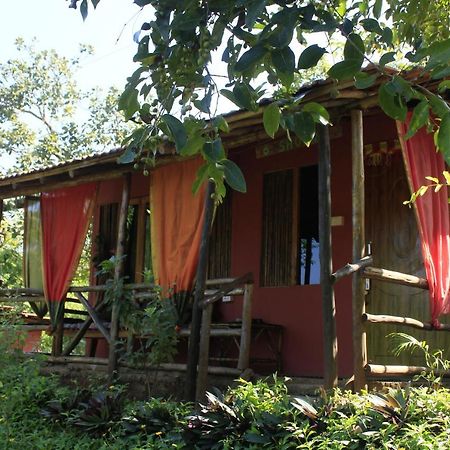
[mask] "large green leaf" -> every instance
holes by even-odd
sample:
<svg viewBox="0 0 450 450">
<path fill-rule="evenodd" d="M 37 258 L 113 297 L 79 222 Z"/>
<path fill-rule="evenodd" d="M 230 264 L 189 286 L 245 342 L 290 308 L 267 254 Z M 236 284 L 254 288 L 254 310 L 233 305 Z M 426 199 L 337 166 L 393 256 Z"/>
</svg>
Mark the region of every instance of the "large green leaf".
<svg viewBox="0 0 450 450">
<path fill-rule="evenodd" d="M 362 39 L 359 35 L 355 33 L 351 33 L 347 38 L 344 48 L 344 60 L 349 61 L 359 61 L 361 66 L 364 60 L 365 50 L 364 43 Z"/>
<path fill-rule="evenodd" d="M 169 114 L 164 114 L 160 119 L 166 124 L 175 143 L 176 148 L 179 153 L 186 144 L 187 142 L 187 134 L 182 122 L 175 117 Z"/>
<path fill-rule="evenodd" d="M 447 164 L 450 164 L 450 113 L 448 113 L 441 120 L 440 126 L 437 137 L 437 145 L 439 149 L 443 154 L 445 160 Z"/>
<path fill-rule="evenodd" d="M 343 80 L 352 78 L 356 73 L 360 71 L 361 67 L 361 64 L 359 60 L 344 60 L 333 65 L 328 71 L 328 75 L 332 78 L 339 80 Z"/>
<path fill-rule="evenodd" d="M 226 182 L 235 190 L 239 192 L 245 193 L 247 189 L 245 179 L 240 168 L 232 161 L 228 160 L 224 160 L 220 162 L 224 168 L 224 174 Z"/>
<path fill-rule="evenodd" d="M 200 134 L 196 134 L 190 137 L 189 137 L 185 145 L 181 148 L 180 153 L 183 156 L 191 156 L 196 154 L 200 152 L 201 148 L 202 149 L 205 142 L 205 138 Z"/>
<path fill-rule="evenodd" d="M 328 112 L 325 107 L 324 108 L 321 104 L 314 102 L 309 102 L 303 106 L 303 111 L 308 113 L 311 114 L 315 122 L 318 123 L 325 125 L 329 124 L 330 120 L 330 117 Z"/>
<path fill-rule="evenodd" d="M 261 45 L 256 45 L 244 53 L 238 61 L 235 66 L 236 73 L 237 72 L 243 73 L 253 68 L 257 63 L 263 59 L 268 50 Z"/>
<path fill-rule="evenodd" d="M 372 86 L 376 80 L 377 78 L 377 74 L 370 74 L 366 72 L 359 72 L 355 74 L 355 86 L 359 89 L 365 89 Z"/>
<path fill-rule="evenodd" d="M 299 58 L 298 65 L 298 69 L 307 69 L 316 66 L 319 61 L 322 57 L 326 50 L 316 44 L 313 44 L 305 49 L 301 54 Z"/>
<path fill-rule="evenodd" d="M 233 93 L 238 104 L 243 108 L 249 110 L 253 110 L 257 109 L 256 103 L 252 95 L 252 91 L 250 87 L 245 83 L 236 83 L 233 89 Z"/>
<path fill-rule="evenodd" d="M 395 59 L 395 52 L 388 52 L 384 54 L 380 57 L 379 64 L 381 66 L 384 66 L 389 63 L 394 61 Z"/>
<path fill-rule="evenodd" d="M 406 119 L 407 111 L 407 107 L 402 98 L 396 91 L 390 82 L 381 86 L 379 90 L 379 102 L 380 106 L 386 114 L 394 119 L 403 121 Z"/>
<path fill-rule="evenodd" d="M 216 163 L 223 160 L 225 157 L 225 151 L 222 142 L 220 138 L 218 138 L 211 142 L 205 142 L 203 146 L 203 152 L 206 159 L 211 162 Z"/>
<path fill-rule="evenodd" d="M 126 120 L 131 119 L 136 112 L 140 109 L 140 105 L 138 99 L 138 91 L 134 88 L 132 86 L 128 85 L 119 98 L 118 107 L 119 110 L 123 111 Z"/>
<path fill-rule="evenodd" d="M 366 31 L 370 32 L 374 32 L 381 35 L 383 32 L 382 28 L 381 28 L 379 23 L 376 19 L 370 18 L 366 18 L 368 19 L 364 19 L 360 22 L 363 26 Z"/>
<path fill-rule="evenodd" d="M 294 113 L 294 131 L 299 138 L 308 146 L 309 146 L 315 135 L 315 123 L 313 117 L 310 113 L 302 111 L 304 112 Z"/>
<path fill-rule="evenodd" d="M 429 94 L 428 97 L 432 110 L 434 114 L 441 118 L 443 118 L 450 112 L 450 108 L 448 105 L 441 97 L 434 94 Z"/>
<path fill-rule="evenodd" d="M 279 130 L 280 120 L 281 114 L 278 105 L 274 102 L 265 108 L 263 116 L 263 122 L 266 133 L 274 139 L 275 133 Z"/>
<path fill-rule="evenodd" d="M 286 47 L 282 49 L 273 50 L 271 55 L 273 64 L 278 74 L 282 74 L 293 75 L 295 68 L 295 56 L 293 52 L 290 47 Z"/>
<path fill-rule="evenodd" d="M 415 107 L 413 113 L 409 126 L 408 130 L 405 136 L 405 139 L 409 139 L 421 128 L 427 124 L 429 117 L 429 104 L 427 100 L 423 100 Z"/>
<path fill-rule="evenodd" d="M 439 42 L 434 43 L 425 51 L 430 57 L 426 67 L 428 70 L 440 64 L 447 64 L 450 60 L 450 39 Z"/>
</svg>

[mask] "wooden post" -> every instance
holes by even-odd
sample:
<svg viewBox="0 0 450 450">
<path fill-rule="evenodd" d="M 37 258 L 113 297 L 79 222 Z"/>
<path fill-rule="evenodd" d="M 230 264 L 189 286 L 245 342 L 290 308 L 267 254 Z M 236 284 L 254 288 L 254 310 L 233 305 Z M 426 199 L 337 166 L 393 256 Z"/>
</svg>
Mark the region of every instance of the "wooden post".
<svg viewBox="0 0 450 450">
<path fill-rule="evenodd" d="M 59 317 L 57 323 L 56 327 L 53 332 L 52 339 L 52 356 L 59 356 L 62 354 L 63 348 L 64 324 L 64 299 L 63 304 L 59 306 L 62 308 L 62 309 Z"/>
<path fill-rule="evenodd" d="M 351 117 L 352 143 L 352 207 L 353 261 L 359 260 L 365 256 L 365 197 L 363 141 L 363 115 L 361 110 L 351 110 Z M 365 312 L 365 288 L 364 281 L 359 272 L 353 273 L 352 288 L 353 344 L 354 386 L 354 390 L 359 391 L 367 388 L 366 378 L 364 369 L 367 361 L 366 332 L 362 317 Z"/>
<path fill-rule="evenodd" d="M 329 131 L 327 126 L 319 124 L 318 129 L 319 153 L 319 185 L 318 189 L 319 203 L 319 232 L 320 254 L 320 278 L 322 297 L 322 307 L 324 342 L 324 388 L 329 389 L 335 387 L 338 381 L 337 360 L 338 347 L 336 329 L 336 311 L 333 284 L 331 279 L 332 269 L 331 215 L 331 161 Z"/>
<path fill-rule="evenodd" d="M 200 305 L 203 299 L 206 283 L 206 276 L 209 248 L 209 241 L 211 226 L 213 218 L 214 202 L 212 197 L 215 187 L 214 182 L 209 181 L 206 189 L 204 205 L 204 219 L 199 254 L 199 259 L 196 276 L 196 283 L 193 306 L 191 326 L 191 330 L 189 338 L 188 359 L 186 376 L 185 395 L 185 399 L 189 401 L 194 401 L 196 397 L 196 387 L 197 367 L 199 355 L 199 347 L 201 320 L 202 311 Z"/>
<path fill-rule="evenodd" d="M 123 274 L 123 270 L 124 264 L 123 260 L 126 241 L 126 222 L 128 211 L 131 182 L 131 173 L 126 173 L 123 178 L 123 186 L 121 202 L 119 215 L 118 230 L 117 244 L 115 256 L 117 263 L 115 267 L 114 278 L 115 282 L 119 281 Z M 109 382 L 112 383 L 116 375 L 117 365 L 117 351 L 116 347 L 119 328 L 119 307 L 117 301 L 113 303 L 111 317 L 110 337 L 111 341 L 109 348 L 109 353 L 108 374 Z"/>
<path fill-rule="evenodd" d="M 214 304 L 207 304 L 203 310 L 202 316 L 201 331 L 199 347 L 198 370 L 196 386 L 196 401 L 200 402 L 204 401 L 205 394 L 207 386 L 207 382 L 209 358 L 210 331 L 211 327 L 212 313 Z"/>
<path fill-rule="evenodd" d="M 253 284 L 246 284 L 244 294 L 243 300 L 242 315 L 242 325 L 240 345 L 239 353 L 238 368 L 242 371 L 249 368 L 250 356 L 251 331 L 252 323 L 252 302 Z"/>
</svg>

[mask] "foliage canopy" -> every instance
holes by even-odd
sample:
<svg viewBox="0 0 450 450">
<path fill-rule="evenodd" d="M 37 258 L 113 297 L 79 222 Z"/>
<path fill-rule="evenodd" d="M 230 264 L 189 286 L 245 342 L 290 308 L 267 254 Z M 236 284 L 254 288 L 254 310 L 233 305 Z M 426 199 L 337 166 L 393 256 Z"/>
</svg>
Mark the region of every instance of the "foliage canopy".
<svg viewBox="0 0 450 450">
<path fill-rule="evenodd" d="M 375 82 L 376 76 L 370 76 L 362 70 L 368 62 L 376 63 L 377 71 L 386 77 L 379 89 L 379 104 L 386 114 L 397 120 L 405 120 L 409 105 L 415 105 L 409 136 L 424 125 L 436 134 L 437 147 L 450 162 L 450 108 L 443 97 L 403 78 L 399 72 L 386 70 L 387 64 L 402 61 L 421 66 L 436 80 L 450 75 L 450 43 L 448 21 L 448 0 L 431 2 L 424 0 L 238 0 L 180 1 L 174 0 L 133 0 L 153 18 L 144 22 L 135 37 L 139 45 L 134 60 L 141 65 L 130 77 L 119 103 L 127 118 L 137 120 L 141 125 L 128 140 L 124 160 L 141 159 L 144 164 L 150 162 L 161 143 L 163 133 L 172 139 L 178 152 L 183 155 L 202 154 L 206 165 L 199 171 L 197 187 L 206 178 L 214 178 L 219 198 L 225 193 L 224 178 L 234 189 L 245 190 L 245 183 L 238 167 L 229 163 L 221 141 L 221 133 L 227 132 L 228 124 L 223 117 L 215 117 L 217 96 L 224 96 L 240 108 L 252 111 L 259 110 L 258 102 L 271 86 L 284 86 L 286 94 L 264 117 L 265 128 L 271 136 L 280 128 L 295 134 L 308 145 L 314 140 L 316 124 L 326 124 L 330 120 L 328 112 L 320 105 L 313 103 L 302 104 L 288 92 L 296 75 L 317 65 L 327 54 L 337 58 L 327 74 L 335 80 L 353 80 L 356 88 L 365 90 Z M 226 85 L 221 87 L 219 78 L 213 71 L 218 61 L 217 54 L 227 67 Z M 72 0 L 71 7 L 79 5 L 83 19 L 88 15 L 89 0 Z M 334 44 L 337 35 L 344 46 L 342 57 Z M 449 81 L 442 81 L 439 87 L 441 95 L 449 88 Z M 156 92 L 156 100 L 148 101 L 151 92 Z M 95 8 L 100 0 L 90 0 Z"/>
</svg>

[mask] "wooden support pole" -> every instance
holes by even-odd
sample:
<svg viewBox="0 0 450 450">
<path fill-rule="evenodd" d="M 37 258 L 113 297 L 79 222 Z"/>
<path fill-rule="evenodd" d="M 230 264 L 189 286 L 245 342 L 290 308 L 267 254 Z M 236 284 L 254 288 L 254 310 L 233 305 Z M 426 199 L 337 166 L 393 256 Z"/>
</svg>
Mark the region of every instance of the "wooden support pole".
<svg viewBox="0 0 450 450">
<path fill-rule="evenodd" d="M 351 275 L 356 272 L 368 266 L 374 262 L 372 256 L 366 256 L 358 261 L 354 263 L 349 263 L 340 269 L 339 269 L 331 275 L 331 278 L 334 283 L 347 276 Z"/>
<path fill-rule="evenodd" d="M 52 356 L 59 356 L 62 354 L 63 348 L 64 324 L 64 299 L 63 303 L 60 307 L 62 308 L 61 314 L 57 315 L 61 317 L 58 317 L 56 327 L 53 332 L 52 337 Z"/>
<path fill-rule="evenodd" d="M 200 342 L 199 347 L 198 370 L 196 386 L 196 402 L 200 402 L 204 401 L 207 384 L 207 380 L 209 360 L 210 333 L 212 317 L 213 304 L 209 304 L 204 308 L 202 313 Z"/>
<path fill-rule="evenodd" d="M 427 280 L 416 276 L 402 273 L 380 268 L 370 267 L 366 267 L 363 271 L 361 275 L 365 278 L 373 279 L 386 282 L 424 289 L 428 289 L 429 288 Z"/>
<path fill-rule="evenodd" d="M 322 295 L 322 307 L 324 342 L 324 386 L 328 389 L 335 387 L 338 381 L 337 359 L 338 347 L 336 329 L 336 312 L 334 292 L 331 278 L 332 270 L 331 214 L 331 163 L 329 131 L 327 126 L 319 125 L 318 130 L 319 152 L 319 184 L 318 188 L 319 204 L 319 231 L 320 253 L 320 279 Z"/>
<path fill-rule="evenodd" d="M 379 323 L 401 325 L 407 326 L 418 329 L 428 331 L 450 331 L 450 324 L 442 324 L 438 327 L 434 327 L 431 323 L 427 322 L 423 322 L 413 318 L 388 315 L 377 315 L 365 313 L 363 316 L 363 321 L 370 323 Z"/>
<path fill-rule="evenodd" d="M 252 323 L 252 304 L 253 284 L 246 284 L 245 289 L 243 301 L 242 314 L 242 325 L 240 345 L 239 351 L 238 368 L 242 371 L 249 368 L 250 356 L 251 333 Z"/>
<path fill-rule="evenodd" d="M 196 397 L 196 389 L 197 367 L 199 355 L 199 346 L 202 310 L 200 306 L 203 300 L 206 283 L 206 277 L 209 249 L 209 239 L 213 217 L 214 203 L 213 195 L 215 188 L 214 182 L 210 180 L 206 188 L 204 204 L 204 218 L 199 253 L 199 259 L 196 276 L 196 283 L 193 306 L 191 326 L 191 332 L 189 338 L 188 359 L 187 366 L 185 392 L 185 399 L 189 401 L 194 401 Z"/>
<path fill-rule="evenodd" d="M 114 278 L 115 282 L 119 281 L 123 274 L 123 270 L 124 264 L 123 259 L 125 251 L 126 237 L 126 223 L 128 211 L 131 183 L 131 173 L 126 173 L 123 178 L 123 185 L 121 202 L 119 215 L 118 230 L 117 244 L 115 256 L 117 262 L 115 267 Z M 109 347 L 109 355 L 108 374 L 109 382 L 113 383 L 117 370 L 117 340 L 119 328 L 119 306 L 115 300 L 112 307 L 110 335 L 111 343 Z"/>
<path fill-rule="evenodd" d="M 363 139 L 363 115 L 361 110 L 351 110 L 351 117 L 352 143 L 352 204 L 353 248 L 353 261 L 361 260 L 365 255 L 365 198 Z M 358 271 L 353 274 L 352 293 L 353 349 L 354 381 L 354 389 L 357 391 L 367 388 L 365 373 L 364 368 L 367 362 L 366 330 L 361 316 L 365 313 L 365 290 L 364 281 Z"/>
</svg>

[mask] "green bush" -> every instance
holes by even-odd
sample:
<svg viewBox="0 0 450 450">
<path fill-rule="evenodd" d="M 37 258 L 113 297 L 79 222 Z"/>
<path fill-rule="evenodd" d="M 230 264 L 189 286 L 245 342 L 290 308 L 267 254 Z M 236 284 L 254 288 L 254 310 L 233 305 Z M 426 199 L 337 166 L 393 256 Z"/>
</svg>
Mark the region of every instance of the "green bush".
<svg viewBox="0 0 450 450">
<path fill-rule="evenodd" d="M 424 386 L 393 390 L 386 393 L 370 393 L 354 394 L 337 390 L 312 399 L 288 395 L 285 381 L 276 378 L 252 383 L 240 380 L 237 385 L 223 393 L 215 391 L 207 395 L 207 401 L 196 409 L 192 404 L 155 399 L 143 402 L 127 401 L 121 389 L 80 390 L 61 386 L 55 377 L 45 377 L 39 374 L 39 361 L 21 356 L 6 346 L 0 352 L 0 449 L 96 449 L 136 450 L 141 449 L 238 449 L 312 449 L 316 450 L 359 449 L 450 449 L 450 391 L 427 379 Z"/>
</svg>

